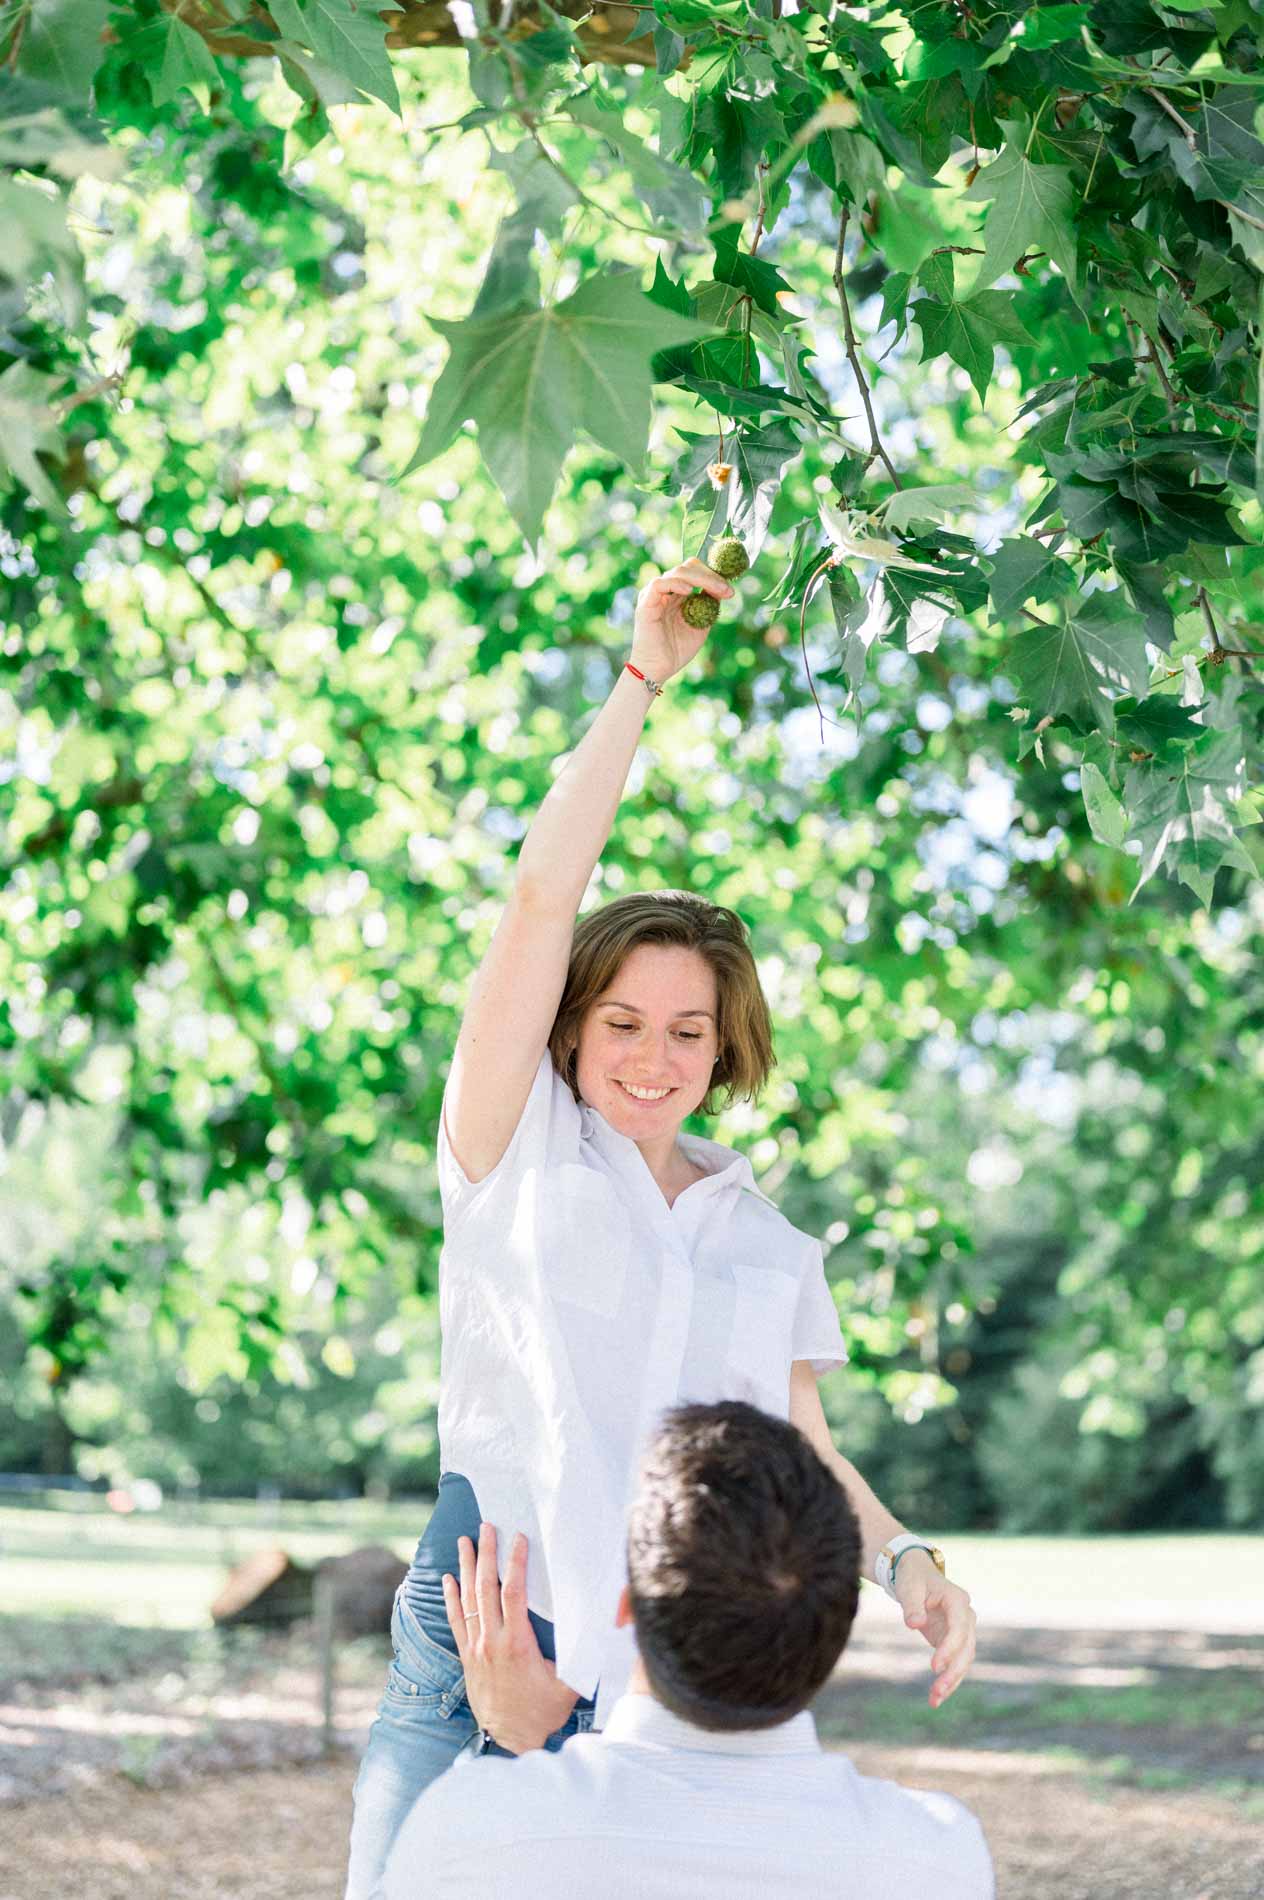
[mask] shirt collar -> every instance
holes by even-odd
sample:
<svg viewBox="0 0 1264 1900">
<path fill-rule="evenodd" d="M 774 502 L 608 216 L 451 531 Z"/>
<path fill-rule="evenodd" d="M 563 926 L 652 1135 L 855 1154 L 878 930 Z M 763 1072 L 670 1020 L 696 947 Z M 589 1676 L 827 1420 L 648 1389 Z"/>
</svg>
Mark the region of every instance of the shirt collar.
<svg viewBox="0 0 1264 1900">
<path fill-rule="evenodd" d="M 735 1186 L 755 1186 L 750 1160 L 744 1155 L 710 1139 L 682 1132 L 678 1137 L 678 1143 L 691 1161 L 705 1169 L 709 1180 L 725 1181 Z"/>
<path fill-rule="evenodd" d="M 601 1735 L 604 1741 L 663 1747 L 724 1755 L 758 1756 L 819 1755 L 822 1751 L 811 1712 L 806 1710 L 771 1728 L 724 1731 L 703 1730 L 675 1715 L 648 1693 L 626 1692 L 615 1702 Z"/>
<path fill-rule="evenodd" d="M 711 1193 L 724 1186 L 732 1190 L 743 1189 L 774 1205 L 758 1186 L 748 1157 L 722 1144 L 697 1135 L 682 1132 L 678 1138 L 679 1144 L 690 1160 L 706 1171 L 706 1179 L 694 1185 Z M 611 1149 L 628 1154 L 637 1150 L 633 1139 L 620 1133 L 596 1110 L 580 1102 L 581 1139 L 597 1138 Z"/>
</svg>

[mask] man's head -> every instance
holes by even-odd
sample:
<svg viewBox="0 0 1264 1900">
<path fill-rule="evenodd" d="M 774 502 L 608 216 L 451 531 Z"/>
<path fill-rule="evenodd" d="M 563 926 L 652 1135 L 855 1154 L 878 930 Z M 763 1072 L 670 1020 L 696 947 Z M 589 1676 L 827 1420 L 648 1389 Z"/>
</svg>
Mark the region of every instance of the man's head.
<svg viewBox="0 0 1264 1900">
<path fill-rule="evenodd" d="M 642 1666 L 654 1697 L 682 1719 L 702 1729 L 717 1731 L 776 1726 L 804 1709 L 829 1676 L 848 1638 L 858 1601 L 861 1549 L 858 1522 L 842 1487 L 797 1427 L 741 1401 L 683 1405 L 667 1413 L 641 1464 L 637 1491 L 629 1517 L 626 1607 L 634 1626 Z"/>
</svg>

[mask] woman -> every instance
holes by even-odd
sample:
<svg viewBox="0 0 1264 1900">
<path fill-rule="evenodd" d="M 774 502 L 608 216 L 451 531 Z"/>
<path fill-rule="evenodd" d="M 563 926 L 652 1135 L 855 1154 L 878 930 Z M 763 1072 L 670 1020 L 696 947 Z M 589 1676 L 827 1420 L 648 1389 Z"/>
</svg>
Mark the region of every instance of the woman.
<svg viewBox="0 0 1264 1900">
<path fill-rule="evenodd" d="M 504 1549 L 515 1531 L 528 1536 L 527 1604 L 540 1648 L 557 1672 L 550 1748 L 595 1725 L 625 1687 L 633 1659 L 631 1630 L 612 1626 L 624 1575 L 623 1529 L 640 1446 L 667 1405 L 740 1396 L 798 1424 L 845 1483 L 862 1524 L 866 1572 L 886 1587 L 935 1648 L 933 1705 L 955 1689 L 973 1656 L 974 1612 L 924 1544 L 907 1534 L 829 1441 L 815 1378 L 847 1358 L 818 1242 L 792 1227 L 756 1186 L 748 1161 L 719 1144 L 680 1133 L 687 1116 L 757 1094 L 774 1063 L 770 1022 L 743 925 L 733 913 L 677 891 L 628 895 L 575 919 L 610 829 L 646 716 L 662 686 L 693 660 L 707 636 L 683 620 L 680 603 L 698 588 L 725 599 L 733 588 L 695 558 L 652 579 L 638 597 L 630 662 L 544 800 L 521 849 L 512 894 L 472 986 L 444 1096 L 437 1151 L 446 1230 L 440 1278 L 442 1344 L 440 1497 L 394 1608 L 394 1661 L 357 1782 L 347 1900 L 375 1900 L 392 1839 L 413 1800 L 477 1735 L 443 1601 L 443 1575 L 459 1571 L 458 1541 L 494 1523 Z"/>
</svg>

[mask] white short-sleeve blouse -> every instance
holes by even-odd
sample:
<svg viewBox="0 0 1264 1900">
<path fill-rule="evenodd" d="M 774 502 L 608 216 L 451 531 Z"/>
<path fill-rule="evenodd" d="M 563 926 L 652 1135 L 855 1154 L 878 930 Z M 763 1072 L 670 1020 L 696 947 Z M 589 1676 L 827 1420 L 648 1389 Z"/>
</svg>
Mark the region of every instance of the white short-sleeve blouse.
<svg viewBox="0 0 1264 1900">
<path fill-rule="evenodd" d="M 810 1359 L 818 1374 L 846 1362 L 839 1317 L 825 1281 L 821 1243 L 791 1225 L 756 1185 L 748 1159 L 721 1144 L 685 1134 L 679 1145 L 707 1174 L 667 1204 L 636 1144 L 575 1098 L 545 1051 L 510 1146 L 489 1176 L 471 1184 L 455 1158 L 442 1115 L 437 1147 L 445 1236 L 440 1262 L 441 1380 L 438 1421 L 441 1467 L 466 1476 L 504 1554 L 519 1529 L 528 1537 L 528 1607 L 554 1624 L 558 1675 L 581 1695 L 597 1694 L 596 1728 L 626 1688 L 635 1653 L 632 1631 L 613 1622 L 626 1574 L 625 1528 L 641 1451 L 666 1408 L 736 1397 L 787 1418 L 791 1362 Z"/>
</svg>

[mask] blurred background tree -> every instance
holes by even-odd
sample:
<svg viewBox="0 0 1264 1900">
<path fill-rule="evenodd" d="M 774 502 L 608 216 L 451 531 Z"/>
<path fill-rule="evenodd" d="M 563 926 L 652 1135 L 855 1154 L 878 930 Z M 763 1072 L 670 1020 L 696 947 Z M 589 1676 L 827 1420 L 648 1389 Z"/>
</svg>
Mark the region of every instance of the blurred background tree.
<svg viewBox="0 0 1264 1900">
<path fill-rule="evenodd" d="M 758 559 L 697 668 L 658 703 L 591 897 L 686 883 L 747 918 L 778 1029 L 774 1083 L 707 1131 L 744 1148 L 791 1220 L 821 1236 L 854 1362 L 822 1389 L 839 1440 L 896 1508 L 919 1521 L 1052 1529 L 1259 1522 L 1264 1516 L 1264 1198 L 1260 1122 L 1264 1005 L 1251 781 L 1261 725 L 1252 644 L 1261 520 L 1254 485 L 1255 135 L 1235 105 L 1181 187 L 1187 142 L 1123 64 L 1192 100 L 1253 99 L 1257 13 L 1147 15 L 1135 56 L 1088 8 L 1008 9 L 987 45 L 946 30 L 952 7 L 914 7 L 882 34 L 855 9 L 658 6 L 643 59 L 584 66 L 599 25 L 530 8 L 529 32 L 385 56 L 385 16 L 344 69 L 301 34 L 350 6 L 195 9 L 21 0 L 0 37 L 0 184 L 17 238 L 0 261 L 2 686 L 5 883 L 0 891 L 0 1466 L 224 1489 L 422 1490 L 437 1477 L 436 1114 L 463 996 L 507 891 L 515 847 L 568 746 L 623 664 L 637 587 L 729 519 Z M 545 528 L 484 472 L 490 441 L 464 427 L 401 483 L 463 323 L 565 299 L 622 264 L 682 320 L 721 332 L 658 368 L 643 469 L 580 434 L 545 484 Z M 986 236 L 957 131 L 1006 47 L 1017 102 L 1090 98 L 1094 138 L 1068 120 L 1031 168 L 1072 171 L 1097 332 L 1069 296 L 1064 243 L 958 298 L 948 242 Z M 935 570 L 930 581 L 870 554 L 832 566 L 821 503 Z M 1044 615 L 1071 629 L 1091 704 L 1029 656 Z M 729 41 L 813 16 L 840 34 L 830 60 Z M 1130 498 L 1109 431 L 1145 435 L 1168 501 Z M 1208 539 L 1135 552 L 1181 483 Z M 756 60 L 817 79 L 803 111 L 778 117 Z M 1135 189 L 1153 256 L 1108 251 Z M 712 488 L 714 398 L 723 402 L 734 485 Z M 1076 37 L 1026 54 L 1016 25 L 1051 34 L 1071 14 Z M 876 102 L 885 59 L 904 120 Z M 793 143 L 841 87 L 835 122 Z M 1205 238 L 1163 223 L 1163 193 Z M 1058 423 L 1018 415 L 1044 390 Z M 1173 473 L 1175 431 L 1200 465 Z"/>
</svg>

